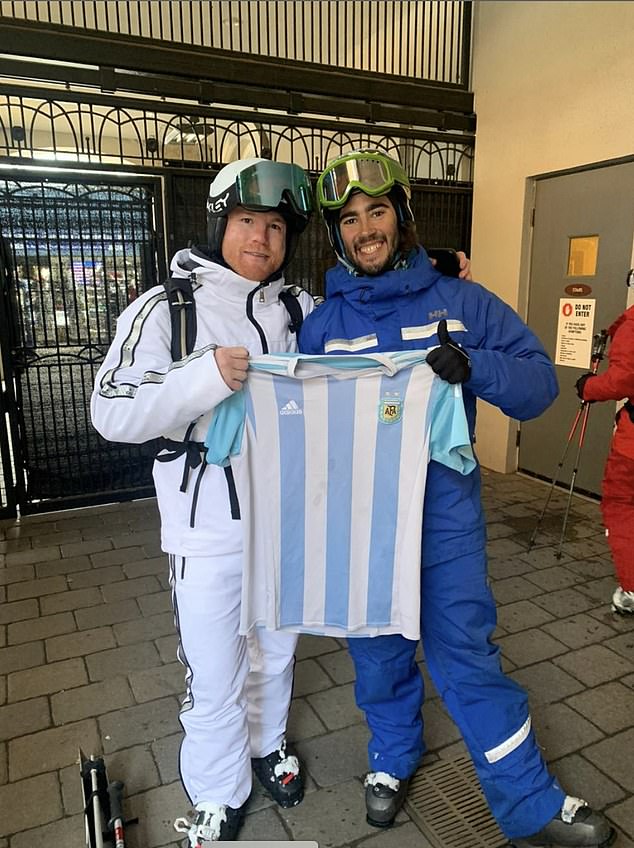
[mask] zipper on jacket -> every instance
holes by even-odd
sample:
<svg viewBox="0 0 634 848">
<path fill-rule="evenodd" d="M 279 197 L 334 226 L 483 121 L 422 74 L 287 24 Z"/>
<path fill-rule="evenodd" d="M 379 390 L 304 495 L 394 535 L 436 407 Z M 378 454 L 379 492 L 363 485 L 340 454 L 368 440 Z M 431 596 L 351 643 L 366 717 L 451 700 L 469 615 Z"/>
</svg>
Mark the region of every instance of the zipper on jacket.
<svg viewBox="0 0 634 848">
<path fill-rule="evenodd" d="M 263 288 L 269 284 L 265 282 L 260 284 L 255 288 L 250 291 L 247 297 L 246 308 L 247 319 L 252 323 L 258 333 L 262 348 L 262 353 L 265 354 L 269 353 L 268 343 L 266 337 L 262 328 L 255 319 L 253 311 L 253 300 L 256 293 L 260 292 L 260 298 L 263 299 Z"/>
</svg>

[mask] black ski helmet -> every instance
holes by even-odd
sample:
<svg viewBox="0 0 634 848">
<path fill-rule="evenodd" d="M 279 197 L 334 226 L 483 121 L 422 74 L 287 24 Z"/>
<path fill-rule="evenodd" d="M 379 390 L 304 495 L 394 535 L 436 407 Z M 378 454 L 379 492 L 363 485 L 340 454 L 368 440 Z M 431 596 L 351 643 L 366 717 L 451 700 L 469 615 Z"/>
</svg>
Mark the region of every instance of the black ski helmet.
<svg viewBox="0 0 634 848">
<path fill-rule="evenodd" d="M 255 212 L 278 210 L 286 220 L 286 249 L 283 262 L 279 270 L 283 270 L 289 263 L 295 251 L 298 237 L 308 224 L 313 207 L 311 186 L 307 174 L 298 165 L 259 158 L 248 158 L 235 161 L 222 168 L 211 183 L 206 206 L 207 212 L 207 231 L 209 251 L 212 257 L 222 258 L 222 243 L 225 233 L 228 213 L 238 205 Z"/>
<path fill-rule="evenodd" d="M 353 192 L 358 191 L 372 197 L 387 195 L 394 206 L 399 226 L 408 222 L 414 223 L 414 217 L 410 204 L 411 195 L 410 182 L 406 172 L 399 162 L 381 150 L 371 149 L 357 149 L 341 155 L 330 162 L 318 179 L 316 193 L 318 206 L 326 224 L 330 241 L 339 260 L 350 270 L 356 270 L 346 254 L 340 232 L 339 219 L 340 210 L 345 206 Z"/>
</svg>

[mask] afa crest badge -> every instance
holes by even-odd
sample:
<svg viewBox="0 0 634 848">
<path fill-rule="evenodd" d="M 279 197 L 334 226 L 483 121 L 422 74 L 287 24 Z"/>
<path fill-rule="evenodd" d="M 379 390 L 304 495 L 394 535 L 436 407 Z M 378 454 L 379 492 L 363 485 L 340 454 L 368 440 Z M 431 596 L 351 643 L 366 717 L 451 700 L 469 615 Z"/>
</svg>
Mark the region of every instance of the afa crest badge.
<svg viewBox="0 0 634 848">
<path fill-rule="evenodd" d="M 390 395 L 389 393 L 381 399 L 379 406 L 379 420 L 383 423 L 390 424 L 397 423 L 402 419 L 403 405 L 402 400 L 398 394 Z"/>
</svg>

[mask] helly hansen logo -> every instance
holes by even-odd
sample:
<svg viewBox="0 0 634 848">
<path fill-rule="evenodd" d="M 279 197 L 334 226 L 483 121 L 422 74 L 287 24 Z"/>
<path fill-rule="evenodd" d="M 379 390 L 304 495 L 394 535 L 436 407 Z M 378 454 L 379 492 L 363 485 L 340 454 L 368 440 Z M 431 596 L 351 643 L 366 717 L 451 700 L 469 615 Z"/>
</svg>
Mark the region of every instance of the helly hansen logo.
<svg viewBox="0 0 634 848">
<path fill-rule="evenodd" d="M 280 410 L 280 415 L 303 415 L 303 411 L 294 400 L 289 400 Z"/>
<path fill-rule="evenodd" d="M 428 312 L 428 320 L 439 320 L 448 317 L 448 311 L 445 307 L 444 309 L 439 309 Z"/>
</svg>

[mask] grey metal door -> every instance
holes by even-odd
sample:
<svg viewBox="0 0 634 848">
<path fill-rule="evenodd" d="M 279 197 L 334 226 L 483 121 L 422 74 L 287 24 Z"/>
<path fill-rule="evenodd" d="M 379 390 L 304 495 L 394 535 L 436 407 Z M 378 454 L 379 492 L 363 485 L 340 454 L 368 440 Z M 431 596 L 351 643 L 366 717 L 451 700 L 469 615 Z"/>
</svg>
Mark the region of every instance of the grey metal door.
<svg viewBox="0 0 634 848">
<path fill-rule="evenodd" d="M 561 395 L 540 419 L 520 425 L 519 469 L 550 480 L 562 456 L 579 403 L 575 390 L 575 380 L 589 369 L 589 346 L 582 343 L 584 331 L 595 333 L 607 328 L 626 307 L 627 295 L 626 278 L 632 262 L 634 223 L 634 161 L 621 162 L 537 180 L 536 189 L 529 299 L 528 323 L 538 335 L 554 361 L 558 351 L 560 364 L 556 366 Z M 616 404 L 611 402 L 591 405 L 588 426 L 574 490 L 599 495 L 602 473 L 612 433 Z M 563 485 L 570 485 L 578 438 L 574 438 L 559 477 Z M 578 304 L 580 320 L 571 330 L 580 334 L 578 342 L 566 334 L 570 327 L 562 318 Z M 591 319 L 584 318 L 588 304 L 594 313 Z M 588 362 L 580 365 L 585 354 Z"/>
</svg>

